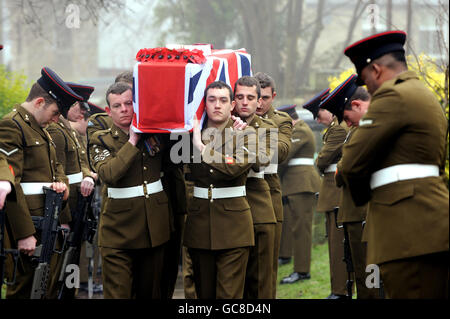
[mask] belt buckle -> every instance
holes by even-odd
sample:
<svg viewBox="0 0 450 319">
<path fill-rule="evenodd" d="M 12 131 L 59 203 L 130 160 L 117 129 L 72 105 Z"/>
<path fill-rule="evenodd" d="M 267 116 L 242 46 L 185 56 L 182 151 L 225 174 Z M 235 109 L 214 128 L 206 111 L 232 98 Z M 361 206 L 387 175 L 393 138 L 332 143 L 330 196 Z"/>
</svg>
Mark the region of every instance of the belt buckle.
<svg viewBox="0 0 450 319">
<path fill-rule="evenodd" d="M 212 189 L 211 185 L 208 189 L 208 199 L 212 202 L 213 202 Z"/>
<path fill-rule="evenodd" d="M 142 186 L 143 186 L 144 196 L 147 198 L 149 198 L 149 196 L 147 192 L 147 184 L 144 183 Z"/>
</svg>

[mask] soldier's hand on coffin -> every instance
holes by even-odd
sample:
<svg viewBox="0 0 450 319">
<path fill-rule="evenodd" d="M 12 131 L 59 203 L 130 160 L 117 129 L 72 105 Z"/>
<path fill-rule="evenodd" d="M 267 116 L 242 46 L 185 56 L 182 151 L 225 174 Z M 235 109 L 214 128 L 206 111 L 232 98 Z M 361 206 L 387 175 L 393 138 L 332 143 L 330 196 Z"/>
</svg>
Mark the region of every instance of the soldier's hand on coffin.
<svg viewBox="0 0 450 319">
<path fill-rule="evenodd" d="M 129 138 L 128 142 L 132 144 L 134 146 L 136 146 L 138 141 L 140 140 L 141 136 L 141 134 L 134 132 L 134 130 L 130 128 L 129 133 Z"/>
<path fill-rule="evenodd" d="M 51 188 L 58 193 L 60 193 L 64 192 L 63 200 L 67 200 L 69 195 L 69 189 L 65 183 L 59 182 L 54 182 L 53 184 L 52 182 Z"/>
<path fill-rule="evenodd" d="M 200 123 L 195 114 L 194 119 L 193 132 L 192 139 L 194 147 L 196 147 L 201 153 L 205 147 L 201 139 Z"/>
<path fill-rule="evenodd" d="M 237 130 L 244 130 L 247 125 L 248 124 L 239 117 L 232 114 L 231 119 L 234 121 L 233 128 Z"/>
<path fill-rule="evenodd" d="M 11 185 L 9 181 L 0 181 L 0 209 L 2 209 L 3 208 L 6 197 L 11 191 Z"/>
<path fill-rule="evenodd" d="M 36 248 L 36 242 L 37 242 L 36 238 L 32 235 L 31 236 L 21 239 L 18 240 L 18 250 L 23 253 L 29 255 L 27 256 L 31 256 L 33 255 Z"/>
<path fill-rule="evenodd" d="M 80 186 L 80 190 L 81 194 L 85 197 L 89 196 L 92 192 L 94 190 L 95 184 L 93 177 L 87 176 L 82 181 Z"/>
</svg>

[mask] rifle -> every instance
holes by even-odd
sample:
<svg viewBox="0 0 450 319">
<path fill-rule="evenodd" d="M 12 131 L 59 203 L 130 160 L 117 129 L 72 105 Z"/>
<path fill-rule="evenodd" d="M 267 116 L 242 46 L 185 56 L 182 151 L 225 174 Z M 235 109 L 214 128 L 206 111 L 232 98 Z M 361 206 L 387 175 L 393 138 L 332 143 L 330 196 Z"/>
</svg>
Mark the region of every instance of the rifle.
<svg viewBox="0 0 450 319">
<path fill-rule="evenodd" d="M 337 216 L 339 208 L 335 206 L 334 210 L 335 214 L 335 219 L 336 227 L 339 229 L 343 229 L 344 233 L 344 239 L 343 243 L 344 247 L 344 255 L 343 260 L 346 264 L 346 269 L 348 276 L 346 283 L 347 295 L 347 299 L 352 299 L 352 291 L 353 283 L 354 283 L 352 275 L 354 272 L 354 268 L 352 260 L 350 245 L 348 233 L 347 228 L 345 223 L 342 224 L 344 225 L 338 225 L 337 218 Z"/>
<path fill-rule="evenodd" d="M 82 242 L 90 235 L 88 214 L 91 201 L 93 196 L 84 197 L 79 191 L 78 194 L 77 205 L 75 210 L 72 214 L 71 230 L 68 236 L 67 243 L 60 275 L 58 279 L 58 299 L 73 299 L 75 295 L 75 287 L 69 288 L 66 284 L 66 280 L 69 274 L 66 271 L 68 265 L 79 265 Z"/>
<path fill-rule="evenodd" d="M 13 285 L 15 282 L 16 276 L 17 262 L 18 264 L 19 251 L 16 249 L 4 249 L 5 243 L 5 231 L 6 213 L 4 208 L 0 210 L 0 290 L 4 283 L 7 285 Z M 5 265 L 7 253 L 12 255 L 14 267 L 13 274 L 13 278 L 11 282 L 5 281 Z"/>
<path fill-rule="evenodd" d="M 86 246 L 86 256 L 88 259 L 88 298 L 91 299 L 93 295 L 94 285 L 94 281 L 93 274 L 94 270 L 95 244 L 93 243 L 95 234 L 96 234 L 99 216 L 101 211 L 101 186 L 97 185 L 94 191 L 92 203 L 91 205 L 92 209 L 92 217 L 89 222 L 88 227 L 88 234 Z"/>
<path fill-rule="evenodd" d="M 41 244 L 36 247 L 32 260 L 37 261 L 37 266 L 35 269 L 30 299 L 44 299 L 46 295 L 49 278 L 50 263 L 53 253 L 62 254 L 63 248 L 59 251 L 55 250 L 59 231 L 63 233 L 64 241 L 62 248 L 65 245 L 67 229 L 58 226 L 60 213 L 62 209 L 63 197 L 64 193 L 57 193 L 53 189 L 44 186 L 45 201 L 44 216 L 31 216 L 36 229 L 41 231 Z"/>
</svg>

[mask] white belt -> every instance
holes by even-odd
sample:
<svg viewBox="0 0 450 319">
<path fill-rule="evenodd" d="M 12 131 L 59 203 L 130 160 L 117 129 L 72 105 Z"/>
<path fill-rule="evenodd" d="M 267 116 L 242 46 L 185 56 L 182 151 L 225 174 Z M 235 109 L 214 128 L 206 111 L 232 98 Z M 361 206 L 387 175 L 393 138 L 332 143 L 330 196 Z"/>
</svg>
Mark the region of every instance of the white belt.
<svg viewBox="0 0 450 319">
<path fill-rule="evenodd" d="M 419 164 L 401 164 L 392 166 L 379 170 L 372 174 L 370 184 L 371 190 L 381 186 L 399 181 L 419 178 L 432 177 L 432 176 L 437 177 L 439 176 L 439 168 L 437 165 Z"/>
<path fill-rule="evenodd" d="M 205 199 L 215 199 L 230 198 L 246 196 L 246 190 L 245 186 L 228 187 L 220 188 L 208 188 L 198 187 L 194 186 L 194 192 L 193 196 L 198 198 Z"/>
<path fill-rule="evenodd" d="M 328 166 L 324 171 L 325 173 L 336 172 L 337 168 L 337 164 L 332 164 Z"/>
<path fill-rule="evenodd" d="M 141 185 L 132 187 L 118 188 L 107 188 L 109 198 L 117 199 L 121 199 L 137 197 L 144 196 L 148 198 L 148 195 L 156 193 L 163 191 L 163 187 L 160 179 L 158 181 L 148 184 Z"/>
<path fill-rule="evenodd" d="M 44 194 L 43 188 L 44 186 L 49 187 L 53 184 L 49 182 L 27 182 L 25 183 L 20 183 L 21 187 L 23 191 L 24 195 L 35 195 Z"/>
<path fill-rule="evenodd" d="M 247 176 L 249 178 L 259 178 L 263 179 L 264 177 L 264 171 L 258 172 L 256 172 L 252 169 L 251 168 Z"/>
<path fill-rule="evenodd" d="M 264 173 L 265 174 L 277 174 L 278 164 L 271 164 L 266 167 L 265 166 Z"/>
<path fill-rule="evenodd" d="M 67 175 L 69 181 L 69 185 L 70 184 L 80 183 L 82 181 L 83 177 L 83 176 L 82 172 L 79 172 L 79 173 Z"/>
<path fill-rule="evenodd" d="M 293 158 L 288 162 L 288 166 L 306 165 L 314 165 L 314 159 L 312 158 Z"/>
</svg>

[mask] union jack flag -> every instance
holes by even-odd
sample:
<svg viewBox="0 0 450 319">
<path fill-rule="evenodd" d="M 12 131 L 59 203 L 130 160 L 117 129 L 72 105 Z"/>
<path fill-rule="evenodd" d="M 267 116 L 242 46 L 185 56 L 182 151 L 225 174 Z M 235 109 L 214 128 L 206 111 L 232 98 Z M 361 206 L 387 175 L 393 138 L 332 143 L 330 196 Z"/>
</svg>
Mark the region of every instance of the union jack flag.
<svg viewBox="0 0 450 319">
<path fill-rule="evenodd" d="M 245 49 L 233 50 L 212 50 L 210 55 L 203 56 L 195 63 L 187 63 L 183 57 L 183 52 L 179 51 L 180 55 L 175 55 L 178 51 L 171 50 L 165 52 L 161 49 L 154 55 L 154 51 L 138 52 L 138 56 L 145 60 L 136 63 L 134 67 L 134 81 L 133 104 L 135 113 L 131 128 L 138 132 L 147 133 L 164 133 L 190 131 L 193 127 L 194 114 L 201 120 L 201 126 L 205 117 L 204 92 L 205 88 L 214 81 L 220 80 L 228 84 L 233 88 L 238 78 L 247 75 L 251 76 L 251 57 Z"/>
</svg>

